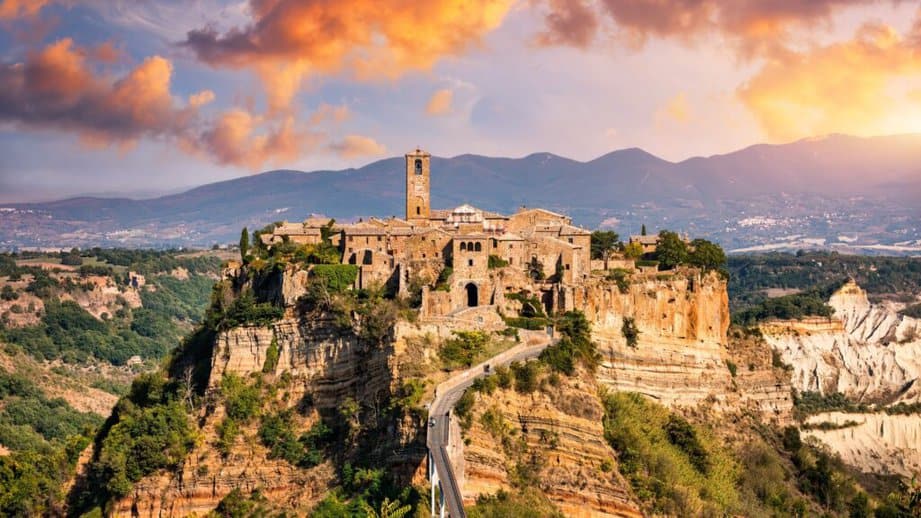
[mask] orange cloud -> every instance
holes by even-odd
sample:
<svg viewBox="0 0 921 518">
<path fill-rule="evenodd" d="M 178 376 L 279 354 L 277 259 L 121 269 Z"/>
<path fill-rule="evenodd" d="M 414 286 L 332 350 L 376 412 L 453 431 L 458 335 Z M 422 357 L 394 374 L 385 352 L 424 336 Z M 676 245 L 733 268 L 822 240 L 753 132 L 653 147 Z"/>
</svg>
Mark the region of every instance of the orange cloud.
<svg viewBox="0 0 921 518">
<path fill-rule="evenodd" d="M 316 147 L 323 135 L 311 133 L 298 129 L 292 117 L 287 117 L 268 131 L 260 130 L 261 121 L 245 110 L 233 109 L 222 114 L 212 127 L 196 138 L 183 142 L 187 149 L 205 152 L 220 164 L 244 166 L 254 170 L 269 162 L 282 163 L 294 160 Z"/>
<path fill-rule="evenodd" d="M 657 123 L 661 124 L 667 121 L 673 121 L 682 124 L 686 123 L 691 119 L 692 113 L 685 93 L 681 92 L 667 101 L 665 105 L 658 111 L 656 117 Z"/>
<path fill-rule="evenodd" d="M 207 153 L 215 162 L 255 168 L 266 162 L 290 160 L 315 147 L 319 136 L 299 128 L 290 116 L 271 124 L 242 110 L 230 110 L 215 121 L 202 120 L 197 109 L 215 99 L 213 91 L 205 90 L 192 94 L 183 106 L 171 92 L 172 63 L 161 56 L 150 56 L 122 77 L 115 78 L 98 74 L 87 58 L 94 53 L 75 47 L 71 39 L 61 39 L 28 56 L 24 63 L 0 64 L 0 121 L 26 129 L 66 131 L 77 134 L 84 143 L 96 147 L 114 145 L 120 147 L 132 146 L 139 138 L 158 138 L 177 143 L 185 150 L 197 153 Z"/>
<path fill-rule="evenodd" d="M 539 41 L 551 44 L 562 44 L 583 47 L 590 43 L 605 17 L 613 23 L 612 32 L 632 46 L 637 47 L 644 45 L 649 38 L 673 38 L 688 42 L 699 36 L 710 33 L 723 34 L 736 43 L 746 56 L 771 51 L 784 44 L 791 28 L 810 28 L 817 24 L 829 22 L 835 11 L 846 7 L 878 3 L 879 0 L 628 0 L 598 0 L 597 7 L 590 7 L 579 0 L 545 0 L 549 8 L 545 31 L 538 35 Z M 892 4 L 900 0 L 883 0 Z"/>
<path fill-rule="evenodd" d="M 566 45 L 585 48 L 593 41 L 598 29 L 599 22 L 594 10 L 582 0 L 548 0 L 548 11 L 545 16 L 546 29 L 537 35 L 536 42 L 541 46 Z"/>
<path fill-rule="evenodd" d="M 206 105 L 214 101 L 215 95 L 213 91 L 207 89 L 196 93 L 189 96 L 188 105 L 194 107 L 198 107 Z"/>
<path fill-rule="evenodd" d="M 379 156 L 386 153 L 386 147 L 369 137 L 357 135 L 348 135 L 341 141 L 333 143 L 330 148 L 344 158 L 349 159 L 373 156 Z"/>
<path fill-rule="evenodd" d="M 190 31 L 184 44 L 202 61 L 217 67 L 252 68 L 259 74 L 265 86 L 272 113 L 284 112 L 305 77 L 311 74 L 349 72 L 360 78 L 396 77 L 409 70 L 427 69 L 442 57 L 458 54 L 477 44 L 482 36 L 497 27 L 503 20 L 514 0 L 472 0 L 461 3 L 451 0 L 431 0 L 424 2 L 412 0 L 340 0 L 333 2 L 322 0 L 250 0 L 249 7 L 253 19 L 250 25 L 219 34 L 211 27 Z"/>
<path fill-rule="evenodd" d="M 9 20 L 18 18 L 31 17 L 36 15 L 45 5 L 49 3 L 49 0 L 0 0 L 0 20 Z"/>
<path fill-rule="evenodd" d="M 429 115 L 436 116 L 445 115 L 451 112 L 453 101 L 453 91 L 450 89 L 440 89 L 433 94 L 426 106 L 426 113 Z"/>
<path fill-rule="evenodd" d="M 309 118 L 309 123 L 314 125 L 329 121 L 336 123 L 341 123 L 347 120 L 351 117 L 351 113 L 347 105 L 332 105 L 325 103 L 319 104 L 319 106 Z"/>
<path fill-rule="evenodd" d="M 914 41 L 902 36 L 891 27 L 881 24 L 865 24 L 852 40 L 801 52 L 788 51 L 772 57 L 758 73 L 738 89 L 737 94 L 755 117 L 768 137 L 777 141 L 835 132 L 862 135 L 921 131 L 921 106 L 911 100 L 911 92 L 899 92 L 894 86 L 900 83 L 921 84 L 921 46 L 915 46 Z"/>
</svg>

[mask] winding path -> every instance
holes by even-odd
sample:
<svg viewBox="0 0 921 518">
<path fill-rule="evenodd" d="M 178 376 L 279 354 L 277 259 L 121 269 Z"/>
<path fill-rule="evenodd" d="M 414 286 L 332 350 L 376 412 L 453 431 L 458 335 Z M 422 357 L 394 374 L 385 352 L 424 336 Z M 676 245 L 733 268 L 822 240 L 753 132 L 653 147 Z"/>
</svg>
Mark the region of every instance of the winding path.
<svg viewBox="0 0 921 518">
<path fill-rule="evenodd" d="M 441 499 L 438 506 L 441 516 L 449 516 L 453 518 L 466 518 L 461 493 L 448 453 L 451 411 L 466 390 L 478 378 L 491 373 L 494 367 L 507 365 L 514 362 L 536 358 L 543 350 L 554 342 L 547 334 L 541 331 L 523 331 L 519 332 L 523 343 L 501 353 L 452 377 L 437 386 L 435 398 L 430 405 L 429 416 L 435 419 L 435 425 L 427 427 L 427 445 L 429 452 L 429 479 L 432 487 L 431 498 L 431 515 L 436 516 L 436 505 L 435 490 L 436 486 L 441 488 Z M 484 369 L 487 365 L 491 366 L 489 372 Z"/>
</svg>

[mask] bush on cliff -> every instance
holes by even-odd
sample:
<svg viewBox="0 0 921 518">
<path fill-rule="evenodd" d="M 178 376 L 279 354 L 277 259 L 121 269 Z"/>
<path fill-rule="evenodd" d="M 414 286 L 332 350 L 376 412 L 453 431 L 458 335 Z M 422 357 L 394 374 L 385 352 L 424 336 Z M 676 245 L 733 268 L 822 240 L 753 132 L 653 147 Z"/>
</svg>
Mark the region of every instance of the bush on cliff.
<svg viewBox="0 0 921 518">
<path fill-rule="evenodd" d="M 594 372 L 600 362 L 600 357 L 591 338 L 591 325 L 581 311 L 569 311 L 562 315 L 556 322 L 556 330 L 560 335 L 559 341 L 554 345 L 548 347 L 540 354 L 540 360 L 555 370 L 569 375 L 573 374 L 577 363 L 581 363 L 589 372 Z"/>
<path fill-rule="evenodd" d="M 214 304 L 209 313 L 209 327 L 217 331 L 223 331 L 246 325 L 253 326 L 267 326 L 283 316 L 285 310 L 270 303 L 257 303 L 251 291 L 245 291 L 221 311 L 220 303 L 216 309 Z"/>
<path fill-rule="evenodd" d="M 112 499 L 127 495 L 135 483 L 145 476 L 162 469 L 175 470 L 181 465 L 196 439 L 195 429 L 188 417 L 185 406 L 181 401 L 177 384 L 168 382 L 161 374 L 146 374 L 138 377 L 133 383 L 129 395 L 119 401 L 109 419 L 98 436 L 94 459 L 89 468 L 88 479 L 81 492 L 76 493 L 75 511 L 87 511 L 95 505 L 103 505 Z"/>
</svg>

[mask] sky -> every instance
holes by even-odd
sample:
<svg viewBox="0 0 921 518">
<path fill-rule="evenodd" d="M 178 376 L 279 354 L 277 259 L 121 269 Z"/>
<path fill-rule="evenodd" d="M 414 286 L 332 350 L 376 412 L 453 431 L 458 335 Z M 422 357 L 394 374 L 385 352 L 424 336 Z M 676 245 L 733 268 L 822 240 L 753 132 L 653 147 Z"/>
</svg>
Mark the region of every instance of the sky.
<svg viewBox="0 0 921 518">
<path fill-rule="evenodd" d="M 516 157 L 544 151 L 586 161 L 620 148 L 639 147 L 670 161 L 729 152 L 758 142 L 779 143 L 834 133 L 873 135 L 921 132 L 921 5 L 907 0 L 139 0 L 0 0 L 0 203 L 35 201 L 83 194 L 149 196 L 273 169 L 324 170 L 354 167 L 421 147 L 441 157 L 467 153 Z"/>
</svg>

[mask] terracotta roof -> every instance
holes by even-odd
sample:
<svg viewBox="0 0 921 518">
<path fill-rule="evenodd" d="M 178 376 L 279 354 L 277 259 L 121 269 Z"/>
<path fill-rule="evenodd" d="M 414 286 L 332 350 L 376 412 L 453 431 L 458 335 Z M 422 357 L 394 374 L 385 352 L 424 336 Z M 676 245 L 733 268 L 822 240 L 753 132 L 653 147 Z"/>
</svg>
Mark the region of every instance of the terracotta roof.
<svg viewBox="0 0 921 518">
<path fill-rule="evenodd" d="M 562 225 L 560 232 L 561 235 L 591 235 L 591 232 L 582 228 L 577 227 L 572 225 Z"/>
</svg>

